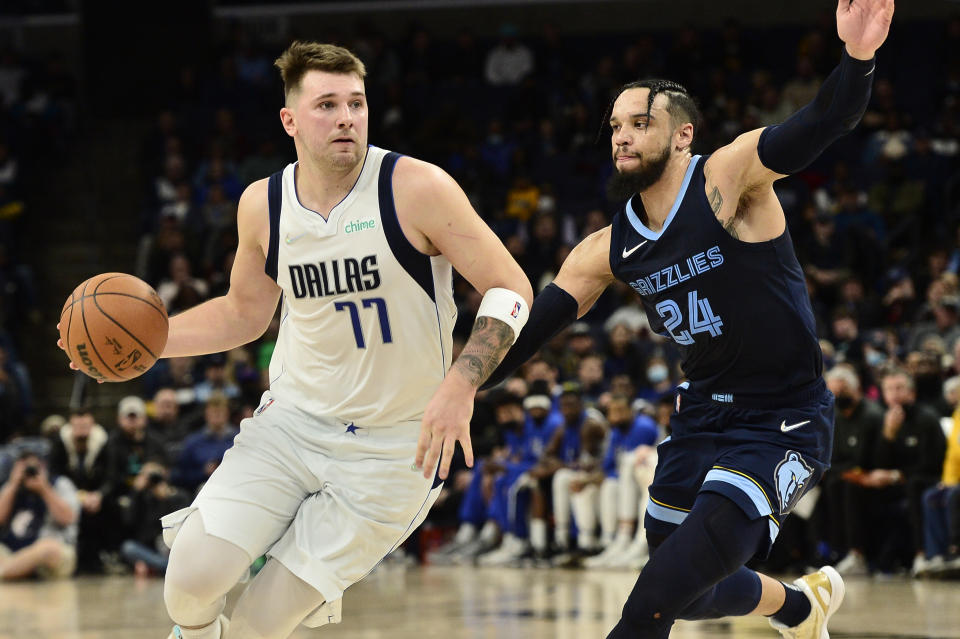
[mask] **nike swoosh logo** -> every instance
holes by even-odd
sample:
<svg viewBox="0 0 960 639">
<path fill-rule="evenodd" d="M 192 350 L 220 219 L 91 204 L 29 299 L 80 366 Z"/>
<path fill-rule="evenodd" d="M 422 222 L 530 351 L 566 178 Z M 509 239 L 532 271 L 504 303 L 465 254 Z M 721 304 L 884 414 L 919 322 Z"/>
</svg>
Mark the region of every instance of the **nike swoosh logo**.
<svg viewBox="0 0 960 639">
<path fill-rule="evenodd" d="M 307 235 L 307 232 L 304 232 L 292 237 L 288 233 L 285 238 L 286 244 L 291 244 L 295 242 L 306 235 Z"/>
<path fill-rule="evenodd" d="M 795 429 L 803 426 L 811 422 L 808 420 L 804 421 L 794 424 L 787 426 L 785 420 L 781 422 L 780 430 L 783 432 L 788 432 Z"/>
<path fill-rule="evenodd" d="M 644 240 L 644 241 L 640 243 L 628 251 L 625 247 L 623 250 L 622 255 L 623 258 L 627 258 L 637 250 L 645 244 L 646 244 L 648 240 Z"/>
</svg>

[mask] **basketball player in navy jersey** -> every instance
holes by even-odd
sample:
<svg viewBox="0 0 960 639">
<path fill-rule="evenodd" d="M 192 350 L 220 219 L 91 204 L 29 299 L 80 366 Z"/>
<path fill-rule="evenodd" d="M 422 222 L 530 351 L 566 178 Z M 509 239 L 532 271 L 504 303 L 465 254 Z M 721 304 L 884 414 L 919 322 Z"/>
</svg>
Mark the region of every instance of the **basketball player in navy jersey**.
<svg viewBox="0 0 960 639">
<path fill-rule="evenodd" d="M 610 184 L 610 194 L 629 198 L 611 225 L 587 237 L 569 255 L 553 283 L 537 296 L 522 335 L 488 383 L 499 381 L 566 325 L 587 312 L 606 287 L 617 278 L 639 293 L 653 328 L 679 344 L 688 381 L 678 391 L 671 423 L 673 436 L 662 443 L 645 522 L 652 554 L 608 639 L 667 638 L 674 620 L 764 614 L 784 636 L 799 639 L 827 639 L 827 622 L 843 600 L 844 583 L 830 566 L 787 585 L 744 567 L 752 557 L 766 555 L 785 517 L 822 475 L 831 457 L 833 398 L 822 380 L 822 360 L 803 274 L 795 256 L 783 212 L 772 187 L 775 180 L 808 166 L 835 140 L 855 127 L 867 106 L 874 74 L 874 53 L 886 39 L 894 8 L 894 0 L 840 0 L 837 10 L 837 32 L 846 46 L 840 64 L 823 83 L 815 100 L 779 125 L 749 132 L 708 156 L 692 156 L 690 149 L 700 121 L 695 103 L 679 84 L 657 80 L 628 84 L 614 101 L 609 119 L 615 172 Z"/>
<path fill-rule="evenodd" d="M 247 187 L 237 208 L 239 242 L 228 293 L 171 318 L 165 358 L 227 351 L 261 336 L 282 299 L 280 332 L 270 367 L 270 387 L 253 417 L 243 421 L 235 443 L 189 507 L 163 517 L 164 539 L 172 546 L 164 591 L 167 609 L 175 624 L 170 639 L 283 639 L 302 623 L 310 628 L 340 621 L 343 591 L 368 573 L 420 524 L 439 492 L 458 441 L 472 466 L 469 426 L 475 392 L 520 333 L 533 295 L 526 276 L 494 234 L 477 215 L 456 182 L 436 166 L 368 145 L 364 64 L 346 49 L 328 44 L 294 42 L 275 63 L 283 77 L 286 105 L 279 111 L 282 125 L 295 144 L 298 162 Z M 452 367 L 452 332 L 457 313 L 452 297 L 452 266 L 484 296 L 470 337 Z M 222 615 L 227 591 L 247 575 L 250 564 L 264 553 L 270 558 L 242 595 L 229 621 Z M 414 463 L 428 457 L 422 473 Z"/>
</svg>

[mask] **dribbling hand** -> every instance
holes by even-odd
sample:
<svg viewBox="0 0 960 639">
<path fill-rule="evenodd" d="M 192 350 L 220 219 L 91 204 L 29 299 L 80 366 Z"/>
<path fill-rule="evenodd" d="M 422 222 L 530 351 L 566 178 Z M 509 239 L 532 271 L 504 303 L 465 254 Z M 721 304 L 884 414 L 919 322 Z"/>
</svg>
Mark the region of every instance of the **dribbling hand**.
<svg viewBox="0 0 960 639">
<path fill-rule="evenodd" d="M 851 57 L 862 60 L 869 60 L 887 38 L 894 11 L 894 0 L 839 0 L 837 11 L 837 28 L 839 38 L 845 43 L 847 51 Z"/>
<path fill-rule="evenodd" d="M 472 467 L 474 461 L 469 426 L 473 410 L 473 399 L 476 389 L 468 384 L 459 374 L 452 371 L 444 380 L 425 409 L 416 454 L 416 466 L 423 469 L 424 478 L 432 478 L 438 458 L 440 462 L 438 475 L 442 481 L 447 478 L 456 443 L 459 442 L 463 449 L 467 467 Z"/>
</svg>

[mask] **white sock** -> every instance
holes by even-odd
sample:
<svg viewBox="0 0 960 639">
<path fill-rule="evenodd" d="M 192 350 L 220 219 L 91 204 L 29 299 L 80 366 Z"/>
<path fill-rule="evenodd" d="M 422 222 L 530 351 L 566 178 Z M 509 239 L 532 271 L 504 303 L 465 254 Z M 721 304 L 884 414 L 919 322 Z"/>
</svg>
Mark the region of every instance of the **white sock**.
<svg viewBox="0 0 960 639">
<path fill-rule="evenodd" d="M 181 635 L 183 639 L 220 639 L 221 635 L 221 628 L 220 617 L 218 616 L 213 623 L 198 629 L 189 629 L 180 627 Z"/>
<path fill-rule="evenodd" d="M 533 548 L 539 551 L 547 549 L 547 529 L 546 520 L 539 518 L 532 518 L 530 522 L 530 540 Z"/>
<path fill-rule="evenodd" d="M 498 525 L 493 521 L 489 519 L 484 525 L 480 533 L 480 538 L 485 542 L 492 542 L 497 538 L 499 531 Z"/>
</svg>

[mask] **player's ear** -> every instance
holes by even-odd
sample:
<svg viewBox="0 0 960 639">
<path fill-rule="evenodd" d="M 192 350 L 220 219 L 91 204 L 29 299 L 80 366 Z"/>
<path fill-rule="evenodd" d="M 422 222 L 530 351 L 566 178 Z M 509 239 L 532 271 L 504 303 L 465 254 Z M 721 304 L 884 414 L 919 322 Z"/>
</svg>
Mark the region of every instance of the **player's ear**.
<svg viewBox="0 0 960 639">
<path fill-rule="evenodd" d="M 287 107 L 283 107 L 280 111 L 280 118 L 284 129 L 289 136 L 293 137 L 297 131 L 296 122 L 293 110 Z"/>
<path fill-rule="evenodd" d="M 687 122 L 680 126 L 676 131 L 674 135 L 675 146 L 678 151 L 688 150 L 692 146 L 694 130 L 692 123 Z"/>
</svg>

